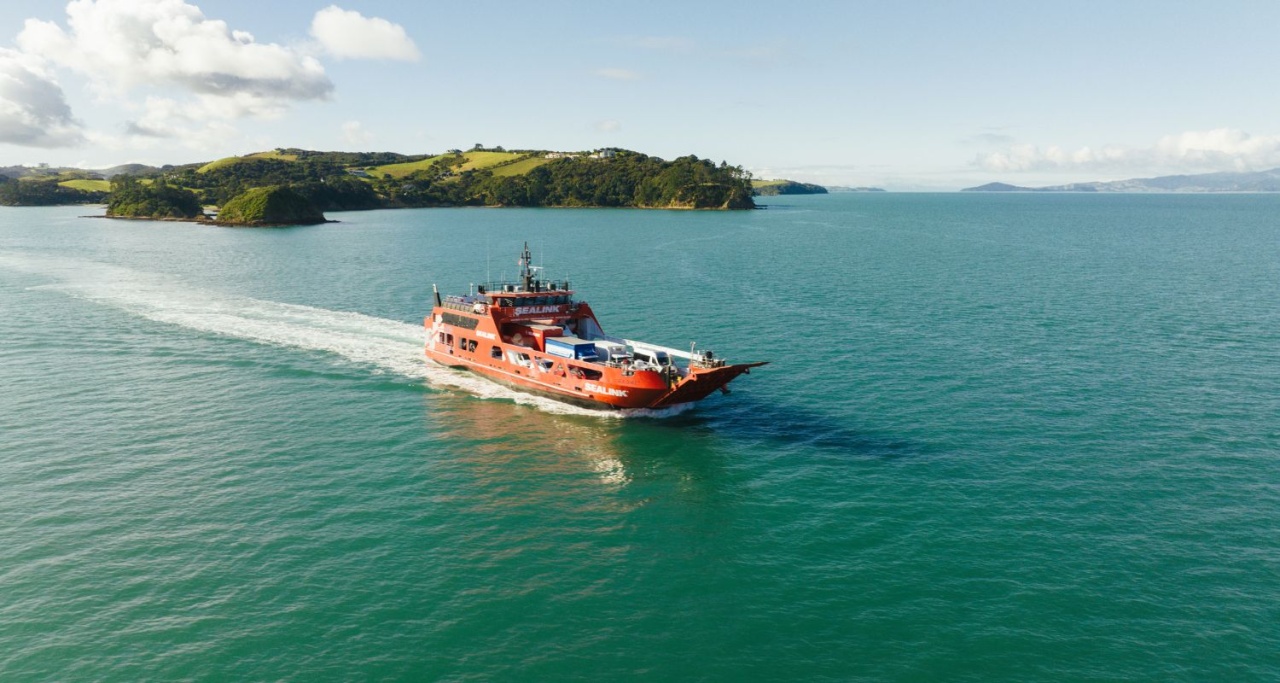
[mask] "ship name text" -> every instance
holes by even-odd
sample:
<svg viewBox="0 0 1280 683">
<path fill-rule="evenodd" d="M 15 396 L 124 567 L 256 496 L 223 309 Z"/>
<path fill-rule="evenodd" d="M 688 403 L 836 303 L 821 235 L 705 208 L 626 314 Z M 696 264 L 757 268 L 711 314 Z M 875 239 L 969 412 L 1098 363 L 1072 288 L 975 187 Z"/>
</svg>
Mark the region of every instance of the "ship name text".
<svg viewBox="0 0 1280 683">
<path fill-rule="evenodd" d="M 585 390 L 592 392 L 619 397 L 626 397 L 629 391 L 612 388 L 608 388 L 591 382 L 587 382 L 583 385 Z"/>
<path fill-rule="evenodd" d="M 515 307 L 514 311 L 515 315 L 545 314 L 546 313 L 556 313 L 561 311 L 562 307 L 555 305 L 544 305 L 542 306 L 525 306 Z"/>
</svg>

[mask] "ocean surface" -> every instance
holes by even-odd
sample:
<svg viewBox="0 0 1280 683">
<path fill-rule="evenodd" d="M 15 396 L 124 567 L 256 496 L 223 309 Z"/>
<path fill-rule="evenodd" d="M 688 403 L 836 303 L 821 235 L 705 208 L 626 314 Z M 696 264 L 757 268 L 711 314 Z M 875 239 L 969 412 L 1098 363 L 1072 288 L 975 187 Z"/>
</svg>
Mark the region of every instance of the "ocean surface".
<svg viewBox="0 0 1280 683">
<path fill-rule="evenodd" d="M 0 209 L 0 681 L 696 680 L 1273 681 L 1280 679 L 1280 196 L 848 194 L 767 198 L 768 210 L 750 212 L 440 209 L 331 214 L 342 222 L 306 228 L 248 229 L 90 219 L 91 207 Z M 514 272 L 523 240 L 552 277 L 568 277 L 611 333 L 685 348 L 692 341 L 731 359 L 771 361 L 691 410 L 606 416 L 513 392 L 424 362 L 422 324 L 435 282 L 446 293 Z"/>
</svg>

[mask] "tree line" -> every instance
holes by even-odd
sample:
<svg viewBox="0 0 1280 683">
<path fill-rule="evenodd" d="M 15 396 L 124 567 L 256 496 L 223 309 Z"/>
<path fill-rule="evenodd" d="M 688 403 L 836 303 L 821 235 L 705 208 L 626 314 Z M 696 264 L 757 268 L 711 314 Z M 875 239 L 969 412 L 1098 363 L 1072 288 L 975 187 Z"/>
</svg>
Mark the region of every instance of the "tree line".
<svg viewBox="0 0 1280 683">
<path fill-rule="evenodd" d="M 55 205 L 99 203 L 105 200 L 107 193 L 98 191 L 87 191 L 60 185 L 58 179 L 37 179 L 20 180 L 0 175 L 0 205 L 13 206 L 50 206 Z"/>
<path fill-rule="evenodd" d="M 724 208 L 729 209 L 753 208 L 750 174 L 740 167 L 689 156 L 667 161 L 635 152 L 619 151 L 609 159 L 565 158 L 552 160 L 523 174 L 504 176 L 495 174 L 492 169 L 456 171 L 466 160 L 460 155 L 439 160 L 430 167 L 401 178 L 386 177 L 374 180 L 375 191 L 391 206 L 429 206 L 468 205 L 554 207 Z"/>
<path fill-rule="evenodd" d="M 476 206 L 697 208 L 702 209 L 753 209 L 751 175 L 740 167 L 687 155 L 670 161 L 620 149 L 609 158 L 595 159 L 583 157 L 551 159 L 523 174 L 503 175 L 494 168 L 461 170 L 468 158 L 458 151 L 406 176 L 358 177 L 350 172 L 352 162 L 369 167 L 379 163 L 396 163 L 427 158 L 392 154 L 309 152 L 302 150 L 277 150 L 297 158 L 246 157 L 201 171 L 202 165 L 170 166 L 141 176 L 118 176 L 112 180 L 111 193 L 88 193 L 43 181 L 0 181 L 0 204 L 58 204 L 108 201 L 112 211 L 142 211 L 115 215 L 190 215 L 192 205 L 222 205 L 251 189 L 266 186 L 288 186 L 324 212 L 395 207 Z M 528 152 L 512 162 L 541 158 L 542 152 Z"/>
</svg>

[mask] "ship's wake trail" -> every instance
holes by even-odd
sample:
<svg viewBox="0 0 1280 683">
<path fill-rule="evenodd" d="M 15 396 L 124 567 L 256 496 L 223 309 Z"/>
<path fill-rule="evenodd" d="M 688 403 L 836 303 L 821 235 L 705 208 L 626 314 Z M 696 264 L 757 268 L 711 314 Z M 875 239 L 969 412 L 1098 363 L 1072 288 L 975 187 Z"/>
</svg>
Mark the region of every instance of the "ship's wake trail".
<svg viewBox="0 0 1280 683">
<path fill-rule="evenodd" d="M 334 310 L 255 299 L 192 287 L 177 278 L 85 260 L 0 253 L 0 267 L 50 278 L 53 283 L 39 286 L 124 311 L 143 318 L 196 331 L 275 346 L 321 352 L 350 363 L 424 382 L 433 388 L 459 390 L 484 399 L 509 400 L 553 413 L 587 415 L 597 417 L 665 417 L 683 410 L 605 412 L 586 409 L 511 390 L 468 373 L 451 370 L 427 361 L 423 354 L 425 331 L 421 325 Z"/>
</svg>

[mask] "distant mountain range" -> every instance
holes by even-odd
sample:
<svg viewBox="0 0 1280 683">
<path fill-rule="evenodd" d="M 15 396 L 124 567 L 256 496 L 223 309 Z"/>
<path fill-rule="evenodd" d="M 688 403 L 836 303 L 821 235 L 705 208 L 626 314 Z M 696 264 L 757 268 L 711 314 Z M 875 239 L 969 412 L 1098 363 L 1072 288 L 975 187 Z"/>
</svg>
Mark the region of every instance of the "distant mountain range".
<svg viewBox="0 0 1280 683">
<path fill-rule="evenodd" d="M 1280 168 L 1265 171 L 1249 172 L 1224 172 L 1190 175 L 1177 175 L 1102 182 L 1089 182 L 1031 188 L 996 182 L 960 190 L 968 192 L 1100 192 L 1123 193 L 1163 193 L 1170 192 L 1193 193 L 1236 192 L 1280 192 Z"/>
<path fill-rule="evenodd" d="M 69 167 L 29 166 L 14 166 L 0 167 L 0 176 L 5 176 L 10 178 L 53 177 L 62 175 L 79 177 L 89 179 L 109 179 L 114 176 L 123 174 L 134 175 L 140 175 L 158 172 L 161 168 L 140 164 L 123 164 L 103 169 L 84 169 Z"/>
</svg>

